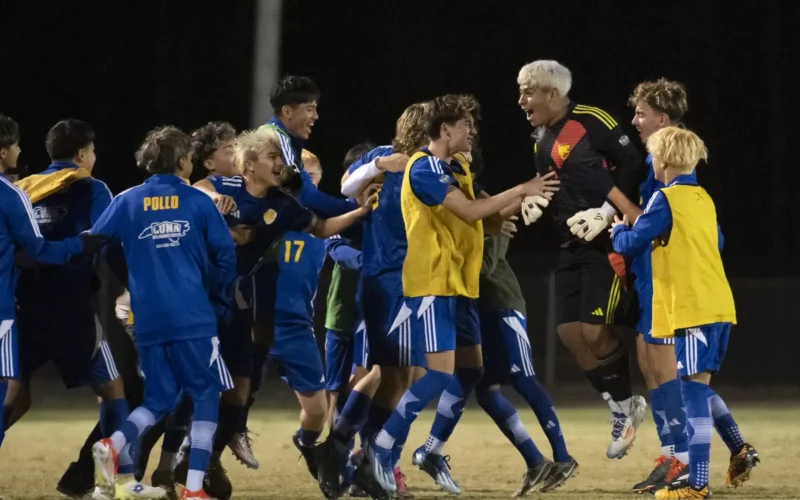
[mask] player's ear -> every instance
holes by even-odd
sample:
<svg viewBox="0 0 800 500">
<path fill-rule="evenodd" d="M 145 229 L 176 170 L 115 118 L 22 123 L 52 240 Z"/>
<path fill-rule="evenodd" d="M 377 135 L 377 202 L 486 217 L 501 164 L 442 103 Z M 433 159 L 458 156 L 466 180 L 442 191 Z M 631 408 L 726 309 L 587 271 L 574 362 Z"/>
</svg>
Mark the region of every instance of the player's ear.
<svg viewBox="0 0 800 500">
<path fill-rule="evenodd" d="M 0 160 L 4 159 L 7 155 L 7 148 L 1 148 L 0 151 Z"/>
<path fill-rule="evenodd" d="M 212 172 L 213 170 L 213 165 L 210 159 L 208 159 L 203 162 L 204 169 L 205 168 L 207 171 Z"/>
<path fill-rule="evenodd" d="M 292 111 L 292 107 L 288 105 L 284 105 L 281 109 L 281 116 L 285 116 L 289 117 L 290 116 Z"/>
</svg>

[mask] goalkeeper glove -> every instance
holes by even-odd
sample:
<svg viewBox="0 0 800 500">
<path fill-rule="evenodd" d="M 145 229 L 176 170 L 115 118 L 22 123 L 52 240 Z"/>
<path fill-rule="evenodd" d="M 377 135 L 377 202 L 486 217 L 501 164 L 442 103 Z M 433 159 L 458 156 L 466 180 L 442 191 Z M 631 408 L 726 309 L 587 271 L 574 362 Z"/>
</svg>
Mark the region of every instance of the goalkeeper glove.
<svg viewBox="0 0 800 500">
<path fill-rule="evenodd" d="M 535 196 L 528 196 L 523 199 L 521 209 L 522 217 L 525 225 L 529 225 L 537 221 L 542 216 L 543 212 L 542 208 L 546 208 L 549 204 L 549 200 L 543 196 L 537 195 Z"/>
<path fill-rule="evenodd" d="M 601 233 L 612 222 L 612 217 L 600 209 L 595 208 L 582 211 L 577 213 L 567 220 L 567 224 L 570 228 L 572 234 L 586 241 L 591 241 Z"/>
</svg>

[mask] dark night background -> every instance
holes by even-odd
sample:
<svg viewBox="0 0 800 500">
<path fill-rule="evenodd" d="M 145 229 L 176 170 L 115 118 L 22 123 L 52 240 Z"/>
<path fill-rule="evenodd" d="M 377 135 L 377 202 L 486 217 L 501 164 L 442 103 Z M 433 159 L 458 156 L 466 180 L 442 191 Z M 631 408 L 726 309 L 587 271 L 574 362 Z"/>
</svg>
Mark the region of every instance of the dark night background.
<svg viewBox="0 0 800 500">
<path fill-rule="evenodd" d="M 800 370 L 794 361 L 797 327 L 792 310 L 800 297 L 798 163 L 795 157 L 800 100 L 794 75 L 800 67 L 800 46 L 796 32 L 800 11 L 798 2 L 771 0 L 740 5 L 709 1 L 632 4 L 624 2 L 357 1 L 335 2 L 292 0 L 284 1 L 279 74 L 303 74 L 314 78 L 322 90 L 320 116 L 307 147 L 321 157 L 326 175 L 320 188 L 336 193 L 345 151 L 360 140 L 389 143 L 397 117 L 407 104 L 451 92 L 473 92 L 482 103 L 481 141 L 487 164 L 485 184 L 495 192 L 530 177 L 532 169 L 531 129 L 517 103 L 516 77 L 520 66 L 536 59 L 557 59 L 573 71 L 572 99 L 610 111 L 638 142 L 626 101 L 637 82 L 662 76 L 684 82 L 689 94 L 689 110 L 684 122 L 707 142 L 710 160 L 699 169 L 699 179 L 715 199 L 726 242 L 724 257 L 737 300 L 740 322 L 732 340 L 725 381 L 798 383 Z M 146 132 L 157 125 L 174 124 L 188 131 L 212 120 L 228 120 L 239 130 L 250 127 L 255 3 L 251 1 L 46 2 L 3 0 L 0 44 L 0 111 L 15 118 L 22 126 L 22 162 L 35 172 L 48 164 L 43 142 L 48 127 L 63 117 L 82 118 L 93 125 L 98 133 L 95 176 L 107 182 L 115 193 L 145 178 L 134 166 L 133 153 Z M 542 360 L 546 276 L 557 248 L 548 222 L 522 228 L 512 245 L 511 258 L 526 291 L 535 356 Z M 579 380 L 578 370 L 559 350 L 558 380 Z M 732 368 L 747 362 L 744 373 Z"/>
</svg>

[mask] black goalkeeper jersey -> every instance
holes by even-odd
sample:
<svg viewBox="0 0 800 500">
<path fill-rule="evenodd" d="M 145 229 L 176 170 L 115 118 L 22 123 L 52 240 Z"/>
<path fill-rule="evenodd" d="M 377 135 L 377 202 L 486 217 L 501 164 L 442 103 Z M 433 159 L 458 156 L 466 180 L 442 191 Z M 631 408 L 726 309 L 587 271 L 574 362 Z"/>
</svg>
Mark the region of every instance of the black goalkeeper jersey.
<svg viewBox="0 0 800 500">
<path fill-rule="evenodd" d="M 607 200 L 607 195 L 615 185 L 631 200 L 638 200 L 638 187 L 646 175 L 646 168 L 642 156 L 613 117 L 599 108 L 571 103 L 567 115 L 553 127 L 540 127 L 534 134 L 536 141 L 534 148 L 536 168 L 541 175 L 554 171 L 561 182 L 560 191 L 556 193 L 547 210 L 551 213 L 565 246 L 583 241 L 572 235 L 566 221 L 577 212 L 588 209 L 601 207 Z M 608 234 L 604 232 L 593 241 L 600 245 L 608 244 Z"/>
</svg>

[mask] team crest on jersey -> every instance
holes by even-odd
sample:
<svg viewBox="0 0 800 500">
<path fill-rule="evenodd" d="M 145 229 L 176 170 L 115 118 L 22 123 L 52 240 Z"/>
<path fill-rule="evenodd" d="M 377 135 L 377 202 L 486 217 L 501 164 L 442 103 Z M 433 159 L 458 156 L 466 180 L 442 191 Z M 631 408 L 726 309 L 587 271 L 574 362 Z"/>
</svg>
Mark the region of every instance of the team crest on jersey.
<svg viewBox="0 0 800 500">
<path fill-rule="evenodd" d="M 264 213 L 263 218 L 264 222 L 268 225 L 272 224 L 275 220 L 277 217 L 277 212 L 273 209 L 269 209 Z"/>
<path fill-rule="evenodd" d="M 571 147 L 569 144 L 558 144 L 558 155 L 560 156 L 562 160 L 566 160 L 570 153 Z"/>
<path fill-rule="evenodd" d="M 59 206 L 43 206 L 35 207 L 33 210 L 36 221 L 39 225 L 46 225 L 58 223 L 65 218 L 68 213 L 68 207 L 64 204 Z"/>
<path fill-rule="evenodd" d="M 174 247 L 180 245 L 180 239 L 186 235 L 190 229 L 190 225 L 188 221 L 165 221 L 161 222 L 153 222 L 146 228 L 142 232 L 139 236 L 139 240 L 150 238 L 157 242 L 156 248 Z"/>
<path fill-rule="evenodd" d="M 445 175 L 441 175 L 439 179 L 441 183 L 445 183 L 446 184 L 450 182 L 450 180 L 449 176 Z"/>
</svg>

